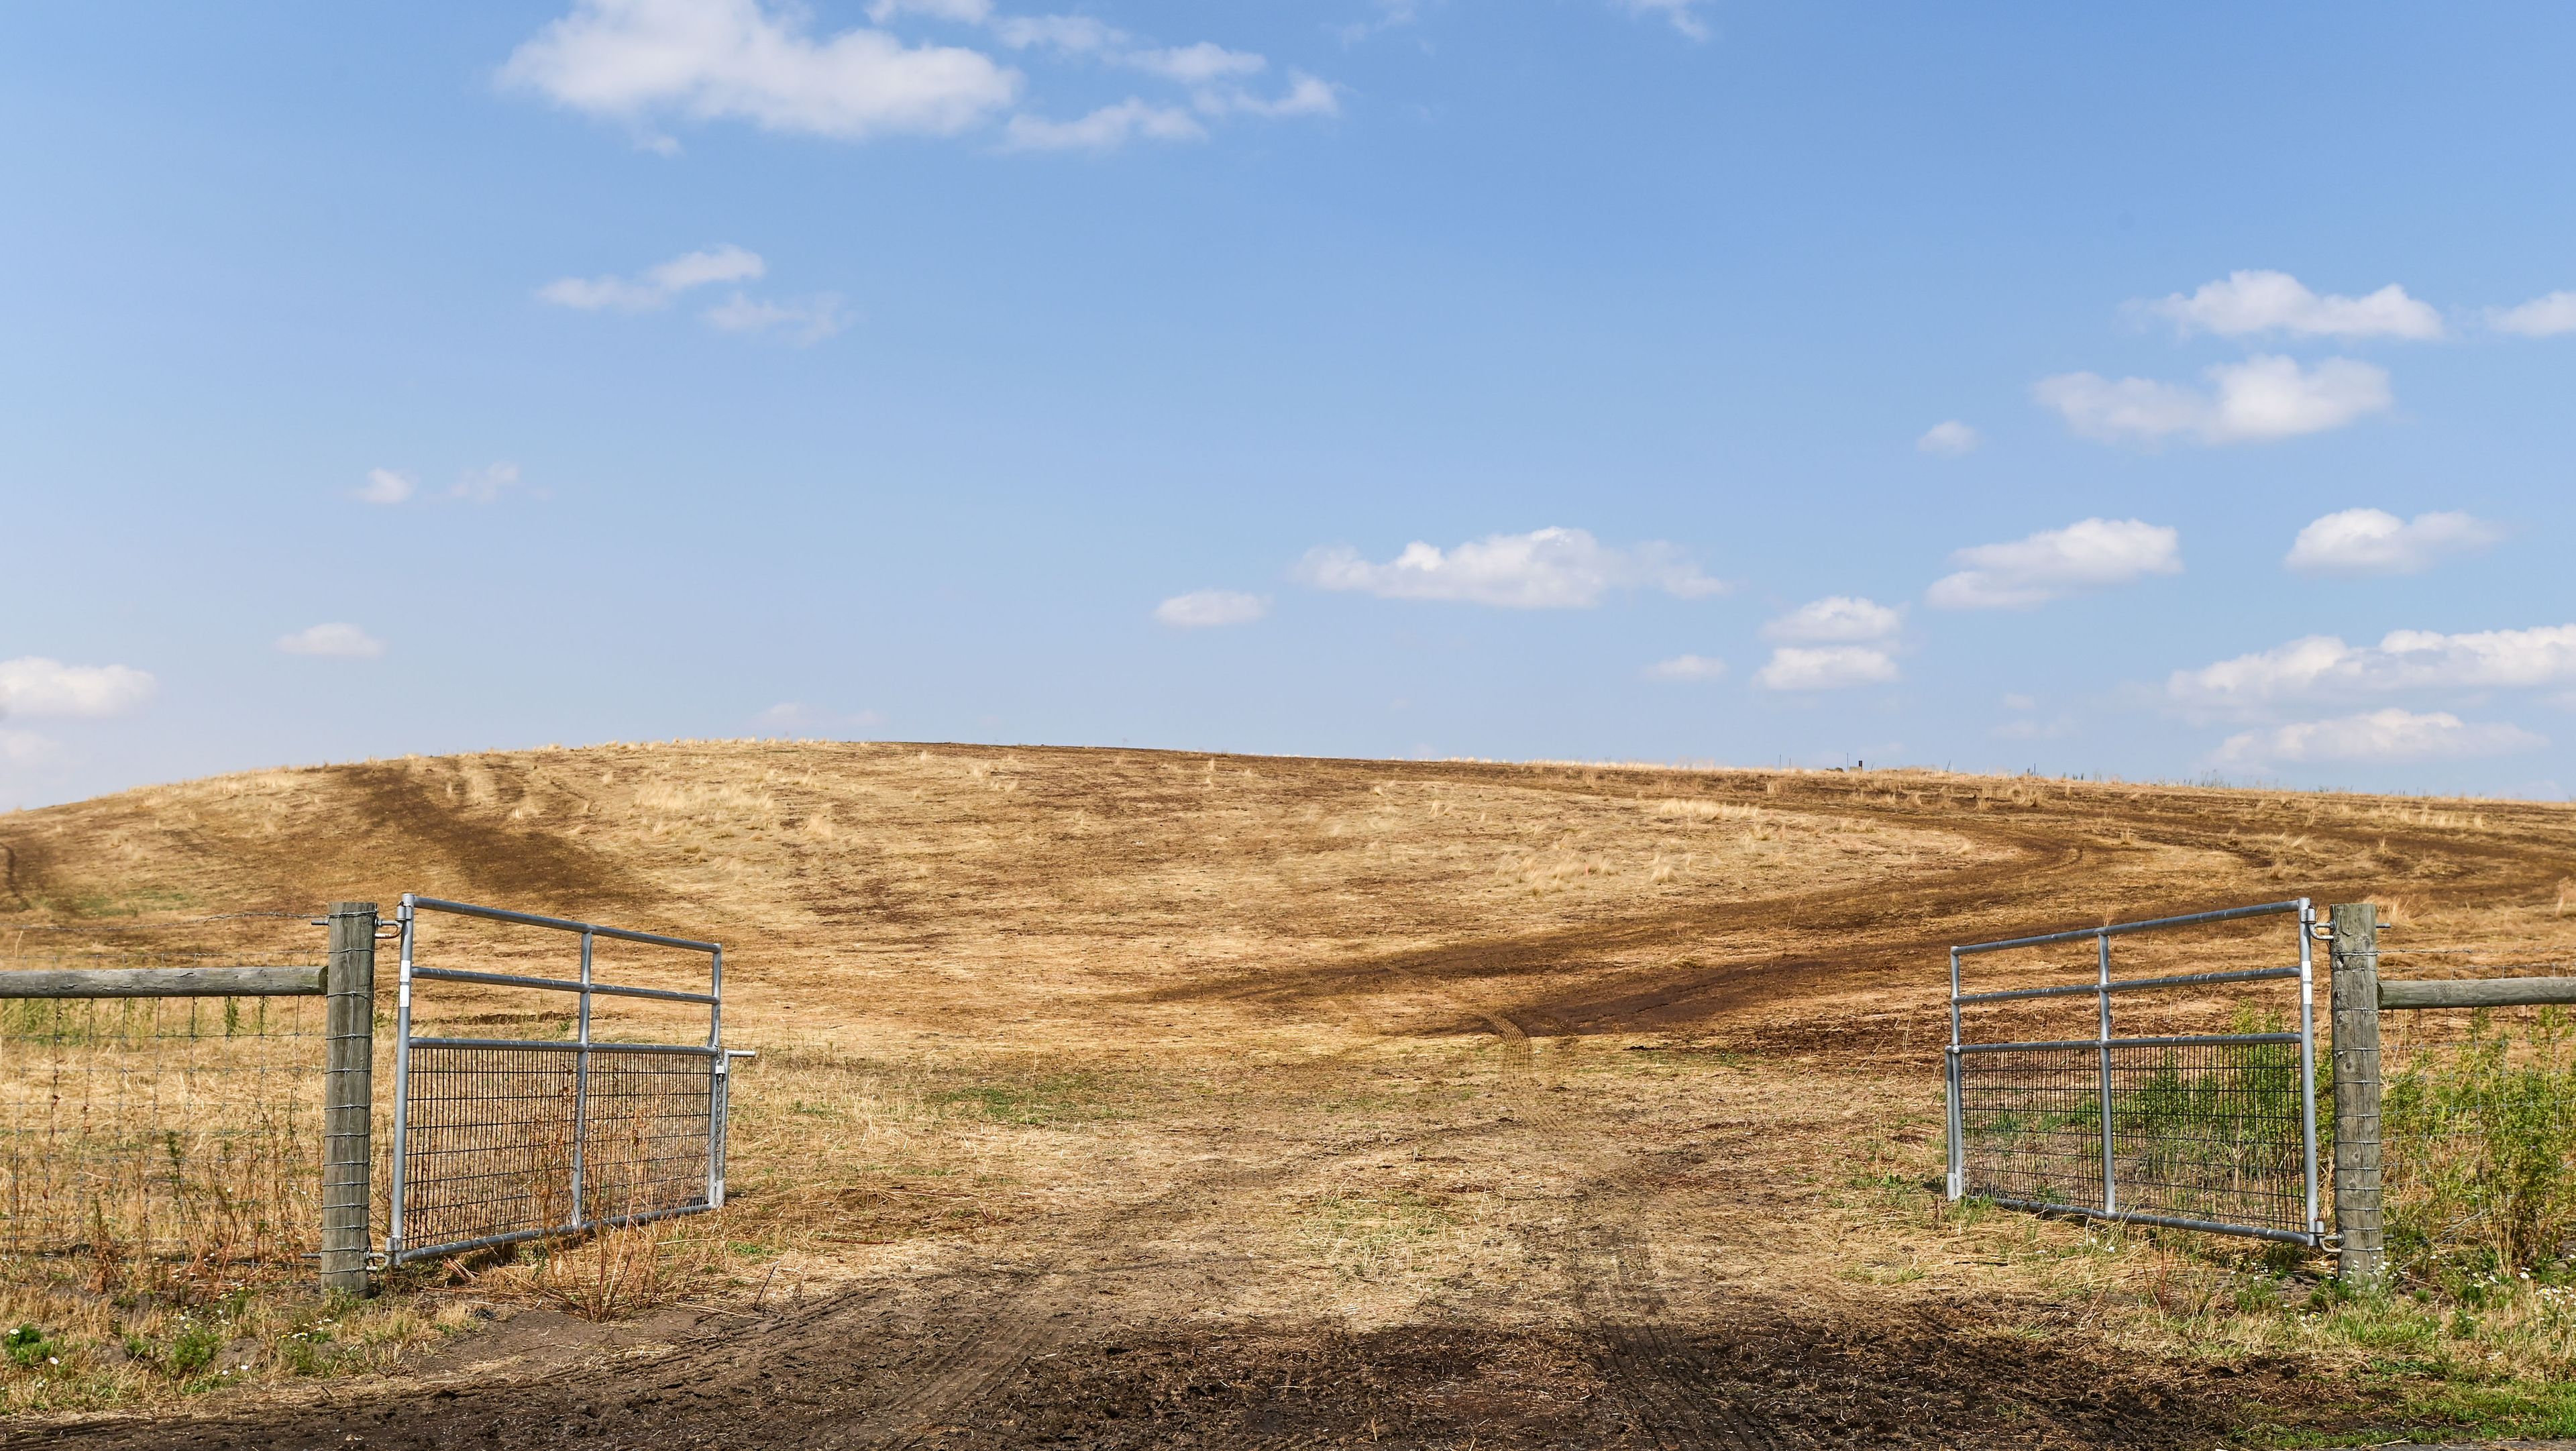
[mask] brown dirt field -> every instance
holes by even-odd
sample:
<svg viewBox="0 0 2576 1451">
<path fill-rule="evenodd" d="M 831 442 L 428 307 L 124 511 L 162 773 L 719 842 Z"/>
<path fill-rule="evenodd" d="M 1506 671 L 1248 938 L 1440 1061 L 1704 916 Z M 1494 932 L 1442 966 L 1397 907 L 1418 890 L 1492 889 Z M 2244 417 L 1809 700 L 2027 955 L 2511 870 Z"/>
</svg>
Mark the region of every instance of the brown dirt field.
<svg viewBox="0 0 2576 1451">
<path fill-rule="evenodd" d="M 734 742 L 554 750 L 253 773 L 0 817 L 0 925 L 234 911 L 421 893 L 715 938 L 727 944 L 728 1041 L 763 1051 L 736 1083 L 731 1206 L 645 1249 L 681 1265 L 637 1318 L 572 1319 L 526 1264 L 458 1267 L 397 1285 L 454 1323 L 349 1377 L 267 1367 L 225 1394 L 0 1424 L 0 1445 L 267 1447 L 660 1446 L 2208 1446 L 2256 1425 L 2366 1431 L 2388 1401 L 2361 1352 L 2296 1327 L 2209 1329 L 2173 1308 L 2187 1287 L 2239 1284 L 2231 1250 L 1944 1208 L 1923 1182 L 1938 1171 L 1944 947 L 1962 941 L 2300 895 L 2386 901 L 2424 939 L 2565 951 L 2576 814 L 2567 807 L 1948 776 L 1266 759 L 1122 751 Z M 2222 1018 L 2238 1000 L 2218 995 L 2161 1008 L 2160 1023 Z M 523 963 L 532 946 L 458 934 L 455 953 Z"/>
</svg>

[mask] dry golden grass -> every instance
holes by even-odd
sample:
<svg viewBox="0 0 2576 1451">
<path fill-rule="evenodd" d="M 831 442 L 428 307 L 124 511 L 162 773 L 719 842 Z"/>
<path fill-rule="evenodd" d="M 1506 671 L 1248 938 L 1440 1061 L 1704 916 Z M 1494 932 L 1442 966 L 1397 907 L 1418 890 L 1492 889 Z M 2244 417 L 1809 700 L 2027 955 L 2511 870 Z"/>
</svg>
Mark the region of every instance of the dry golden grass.
<svg viewBox="0 0 2576 1451">
<path fill-rule="evenodd" d="M 1549 1327 L 1604 1313 L 1601 1285 L 1645 1284 L 1676 1321 L 1807 1299 L 1857 1317 L 1972 1302 L 2054 1333 L 2112 1334 L 2173 1356 L 2269 1349 L 2342 1356 L 2325 1312 L 2236 1307 L 2223 1334 L 2189 1328 L 2278 1269 L 2220 1247 L 1945 1210 L 1921 1185 L 1937 1171 L 1944 948 L 1955 942 L 2300 894 L 2387 902 L 2412 940 L 2564 952 L 2576 935 L 2562 908 L 2576 815 L 2560 805 L 2413 801 L 1915 772 L 1775 773 L 1609 766 L 1313 761 L 1135 752 L 683 741 L 249 773 L 0 817 L 0 932 L 19 922 L 148 918 L 425 893 L 718 939 L 727 945 L 727 1041 L 763 1054 L 737 1071 L 730 1208 L 541 1255 L 428 1269 L 364 1312 L 366 1353 L 294 1359 L 297 1315 L 253 1306 L 254 1381 L 452 1361 L 482 1307 L 527 1303 L 610 1319 L 646 1306 L 807 1306 L 853 1286 L 898 1299 L 971 1267 L 1133 1263 L 1194 1268 L 1086 1302 L 1169 1325 L 1215 1327 L 1322 1315 L 1358 1328 L 1444 1318 Z M 161 1308 L 14 1304 L 79 1351 L 87 1370 L 0 1370 L 13 1407 L 153 1398 L 196 1383 L 110 1362 L 106 1347 Z M 519 966 L 562 965 L 568 944 L 439 925 L 429 949 Z M 559 1013 L 463 989 L 440 999 L 458 1017 L 559 1032 Z M 2222 1020 L 2235 996 L 2143 1008 L 2142 1024 Z M 689 964 L 636 956 L 617 970 L 678 985 Z M 1994 986 L 2039 980 L 2050 962 L 1994 963 Z M 2140 968 L 2204 948 L 2137 943 Z M 2511 1352 L 2526 1370 L 2562 1364 L 2552 1349 Z M 678 1019 L 632 1019 L 634 1033 L 682 1031 Z"/>
</svg>

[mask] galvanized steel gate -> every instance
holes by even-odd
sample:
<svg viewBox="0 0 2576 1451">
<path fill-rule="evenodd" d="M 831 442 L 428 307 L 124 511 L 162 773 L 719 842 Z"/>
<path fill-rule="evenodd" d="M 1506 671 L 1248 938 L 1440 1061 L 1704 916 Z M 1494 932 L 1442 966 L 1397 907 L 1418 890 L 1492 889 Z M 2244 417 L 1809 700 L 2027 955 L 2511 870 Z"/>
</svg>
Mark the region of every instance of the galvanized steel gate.
<svg viewBox="0 0 2576 1451">
<path fill-rule="evenodd" d="M 439 1255 L 719 1208 L 724 1202 L 725 1127 L 730 1058 L 722 1040 L 722 948 L 715 944 L 405 894 L 401 901 L 393 1134 L 387 1263 L 395 1265 Z M 577 1007 L 571 1041 L 413 1035 L 416 985 L 440 981 L 573 995 Z M 422 913 L 441 913 L 579 935 L 579 976 L 567 979 L 438 968 L 417 961 L 419 920 Z M 706 954 L 708 987 L 704 993 L 599 982 L 593 977 L 593 947 L 600 938 Z M 593 1041 L 593 998 L 602 996 L 704 1006 L 708 1023 L 704 1043 Z"/>
<path fill-rule="evenodd" d="M 1947 1059 L 1950 1199 L 1980 1196 L 2009 1207 L 2258 1237 L 2314 1246 L 2326 1238 L 2319 1202 L 2312 957 L 2313 908 L 2303 899 L 1961 946 L 1951 949 L 1950 1042 Z M 2296 924 L 2295 964 L 2122 980 L 2111 976 L 2114 936 L 2278 914 Z M 2114 995 L 2291 978 L 2297 979 L 2297 1030 L 2123 1037 L 2114 1031 Z M 1961 959 L 1968 955 L 2086 940 L 2096 942 L 2093 982 L 1978 993 L 1961 992 Z M 2091 1038 L 2014 1042 L 1970 1042 L 1962 1034 L 1962 1007 L 2077 995 L 2096 997 L 2096 1032 Z"/>
</svg>

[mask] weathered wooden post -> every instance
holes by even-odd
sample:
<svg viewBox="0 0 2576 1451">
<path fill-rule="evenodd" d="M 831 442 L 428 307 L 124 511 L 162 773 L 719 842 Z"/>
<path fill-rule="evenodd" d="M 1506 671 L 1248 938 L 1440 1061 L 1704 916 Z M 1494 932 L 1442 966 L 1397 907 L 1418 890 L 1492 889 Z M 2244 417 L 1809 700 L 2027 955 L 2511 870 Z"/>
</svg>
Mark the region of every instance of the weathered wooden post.
<svg viewBox="0 0 2576 1451">
<path fill-rule="evenodd" d="M 2340 1241 L 2339 1279 L 2353 1289 L 2372 1289 L 2381 1282 L 2385 1268 L 2382 1198 L 2381 1084 L 2376 904 L 2366 902 L 2331 906 L 2331 1008 L 2333 1043 L 2335 1130 L 2334 1200 Z"/>
<path fill-rule="evenodd" d="M 329 912 L 329 956 L 325 976 L 325 1054 L 320 1276 L 324 1291 L 361 1295 L 366 1292 L 370 1209 L 374 959 L 378 914 L 375 903 L 335 902 Z"/>
</svg>

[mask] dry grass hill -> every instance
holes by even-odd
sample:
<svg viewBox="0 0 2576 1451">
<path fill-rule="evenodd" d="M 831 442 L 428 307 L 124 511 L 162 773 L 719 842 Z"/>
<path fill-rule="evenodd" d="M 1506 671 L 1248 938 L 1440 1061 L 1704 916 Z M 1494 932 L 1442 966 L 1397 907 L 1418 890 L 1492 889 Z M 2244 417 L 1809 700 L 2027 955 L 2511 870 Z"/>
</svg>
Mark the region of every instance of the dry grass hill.
<svg viewBox="0 0 2576 1451">
<path fill-rule="evenodd" d="M 690 741 L 399 760 L 227 776 L 0 817 L 0 927 L 77 922 L 110 947 L 147 922 L 414 892 L 718 939 L 727 945 L 728 1040 L 764 1054 L 736 1085 L 735 1194 L 721 1222 L 598 1244 L 554 1264 L 455 1267 L 389 1295 L 340 1359 L 290 1358 L 244 1321 L 249 1387 L 186 1407 L 139 1369 L 11 1388 L 26 1425 L 82 1445 L 420 1444 L 1423 1445 L 2200 1444 L 2249 1424 L 2363 1429 L 2432 1403 L 2322 1318 L 2230 1307 L 2303 1272 L 2227 1245 L 1951 1211 L 1922 1185 L 1938 1171 L 1944 948 L 1953 942 L 2298 895 L 2382 901 L 2420 939 L 2541 954 L 2575 945 L 2576 809 L 1912 772 L 1788 773 L 1587 765 L 1326 761 L 1099 750 Z M 2535 1335 L 2510 1350 L 2514 1375 L 2562 1376 L 2576 1345 Z M 2240 999 L 2220 992 L 2160 1009 L 2170 1021 L 2223 1019 Z M 460 932 L 438 951 L 499 957 L 532 949 Z M 58 1312 L 107 1337 L 129 1308 Z"/>
</svg>

